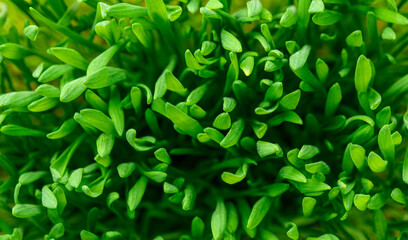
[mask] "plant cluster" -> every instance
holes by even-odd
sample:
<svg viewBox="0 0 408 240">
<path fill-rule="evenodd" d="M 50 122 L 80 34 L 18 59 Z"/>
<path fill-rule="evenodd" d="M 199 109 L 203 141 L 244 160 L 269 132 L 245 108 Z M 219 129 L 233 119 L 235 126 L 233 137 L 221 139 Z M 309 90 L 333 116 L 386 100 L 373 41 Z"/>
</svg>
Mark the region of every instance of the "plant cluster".
<svg viewBox="0 0 408 240">
<path fill-rule="evenodd" d="M 407 58 L 408 33 L 405 0 L 311 0 L 283 1 L 181 0 L 177 1 L 65 0 L 8 0 L 0 5 L 0 108 L 0 240 L 42 239 L 152 239 L 156 240 L 245 239 L 277 240 L 282 239 L 336 240 L 341 239 L 407 239 L 408 156 L 405 152 L 408 135 L 408 119 L 406 95 L 408 91 Z M 15 19 L 24 19 L 24 26 Z"/>
</svg>

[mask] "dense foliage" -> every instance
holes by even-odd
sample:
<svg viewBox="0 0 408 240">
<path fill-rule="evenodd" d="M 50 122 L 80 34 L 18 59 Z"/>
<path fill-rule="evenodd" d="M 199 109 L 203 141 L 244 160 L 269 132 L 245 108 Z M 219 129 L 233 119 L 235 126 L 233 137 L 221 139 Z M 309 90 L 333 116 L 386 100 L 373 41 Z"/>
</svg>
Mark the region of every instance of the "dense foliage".
<svg viewBox="0 0 408 240">
<path fill-rule="evenodd" d="M 167 1 L 75 0 L 8 0 L 0 4 L 0 108 L 0 240 L 43 239 L 164 239 L 259 239 L 264 240 L 287 239 L 359 239 L 408 239 L 407 212 L 408 157 L 405 153 L 408 135 L 407 93 L 408 89 L 408 21 L 405 0 L 276 0 L 272 1 L 194 0 Z"/>
</svg>

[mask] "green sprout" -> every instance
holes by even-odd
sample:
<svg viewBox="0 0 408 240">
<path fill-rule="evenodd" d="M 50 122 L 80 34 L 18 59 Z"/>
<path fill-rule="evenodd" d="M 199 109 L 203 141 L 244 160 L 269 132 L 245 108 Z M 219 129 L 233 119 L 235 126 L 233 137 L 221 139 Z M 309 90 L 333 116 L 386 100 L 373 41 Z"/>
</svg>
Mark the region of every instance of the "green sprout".
<svg viewBox="0 0 408 240">
<path fill-rule="evenodd" d="M 47 239 L 108 240 L 112 239 L 163 240 L 305 239 L 309 240 L 372 239 L 406 239 L 408 235 L 406 206 L 408 193 L 408 114 L 407 110 L 408 76 L 407 65 L 408 47 L 408 5 L 406 0 L 300 0 L 282 1 L 252 0 L 244 1 L 222 0 L 122 0 L 52 0 L 42 1 L 4 0 L 0 8 L 0 240 Z"/>
</svg>

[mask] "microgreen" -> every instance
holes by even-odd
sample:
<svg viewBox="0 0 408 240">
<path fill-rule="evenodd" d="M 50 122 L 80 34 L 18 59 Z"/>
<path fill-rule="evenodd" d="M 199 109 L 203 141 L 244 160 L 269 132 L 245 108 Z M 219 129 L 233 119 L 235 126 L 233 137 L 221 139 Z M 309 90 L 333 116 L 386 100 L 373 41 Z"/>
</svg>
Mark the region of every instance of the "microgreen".
<svg viewBox="0 0 408 240">
<path fill-rule="evenodd" d="M 406 71 L 408 11 L 406 1 L 308 0 L 286 1 L 249 0 L 245 1 L 219 0 L 152 0 L 138 1 L 58 0 L 36 1 L 6 0 L 0 4 L 0 239 L 79 239 L 83 240 L 114 239 L 195 240 L 258 239 L 265 240 L 288 239 L 380 239 L 405 239 L 408 172 L 408 114 L 407 110 L 408 76 Z"/>
</svg>

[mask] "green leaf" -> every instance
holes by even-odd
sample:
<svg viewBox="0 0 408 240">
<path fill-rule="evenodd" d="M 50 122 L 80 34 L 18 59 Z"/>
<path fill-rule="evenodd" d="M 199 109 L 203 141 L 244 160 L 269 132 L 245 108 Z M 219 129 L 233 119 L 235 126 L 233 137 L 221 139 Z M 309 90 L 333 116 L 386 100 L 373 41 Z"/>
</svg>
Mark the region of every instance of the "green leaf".
<svg viewBox="0 0 408 240">
<path fill-rule="evenodd" d="M 385 27 L 383 31 L 381 37 L 382 35 L 382 39 L 387 40 L 392 40 L 392 41 L 396 40 L 396 34 L 393 30 L 393 29 L 389 27 Z"/>
<path fill-rule="evenodd" d="M 205 224 L 204 223 L 200 217 L 196 216 L 192 221 L 191 228 L 192 237 L 197 239 L 202 238 L 202 237 L 204 233 L 205 228 Z"/>
<path fill-rule="evenodd" d="M 86 87 L 93 89 L 95 89 L 107 87 L 113 84 L 117 83 L 126 79 L 126 71 L 122 69 L 118 68 L 110 67 L 104 67 L 94 73 L 87 76 L 85 81 L 84 83 Z"/>
<path fill-rule="evenodd" d="M 306 183 L 307 181 L 306 177 L 298 170 L 295 168 L 291 166 L 286 166 L 280 169 L 278 176 L 279 174 L 279 177 L 297 182 Z"/>
<path fill-rule="evenodd" d="M 309 13 L 316 13 L 323 12 L 325 8 L 323 1 L 324 0 L 312 0 L 312 1 L 308 10 Z"/>
<path fill-rule="evenodd" d="M 74 131 L 77 125 L 76 121 L 75 120 L 71 118 L 63 122 L 60 128 L 59 129 L 48 134 L 47 133 L 47 138 L 52 139 L 57 139 L 62 138 L 68 135 Z"/>
<path fill-rule="evenodd" d="M 206 8 L 214 10 L 219 9 L 221 9 L 225 6 L 218 0 L 209 0 L 205 6 Z"/>
<path fill-rule="evenodd" d="M 42 189 L 42 205 L 47 208 L 52 209 L 58 208 L 57 207 L 58 204 L 57 199 L 52 191 L 46 186 L 45 185 Z"/>
<path fill-rule="evenodd" d="M 280 25 L 287 28 L 293 26 L 291 25 L 295 25 L 298 19 L 297 8 L 294 6 L 289 6 L 286 10 L 284 14 L 282 16 L 280 20 Z"/>
<path fill-rule="evenodd" d="M 92 198 L 96 198 L 100 196 L 102 194 L 105 187 L 106 180 L 109 178 L 111 171 L 109 171 L 104 175 L 106 176 L 101 176 L 90 183 L 86 185 L 82 185 L 82 191 L 87 195 Z"/>
<path fill-rule="evenodd" d="M 346 44 L 352 47 L 361 47 L 363 43 L 363 39 L 361 30 L 357 30 L 353 32 L 346 38 Z"/>
<path fill-rule="evenodd" d="M 37 216 L 41 214 L 42 213 L 41 208 L 42 210 L 41 206 L 30 204 L 17 204 L 13 207 L 12 212 L 13 216 L 17 218 L 29 218 Z"/>
<path fill-rule="evenodd" d="M 367 162 L 369 167 L 373 172 L 378 173 L 385 171 L 387 167 L 388 163 L 388 161 L 384 161 L 379 155 L 374 152 L 370 152 Z"/>
<path fill-rule="evenodd" d="M 139 23 L 133 23 L 132 26 L 132 30 L 134 34 L 135 34 L 137 38 L 143 46 L 147 48 L 150 47 L 151 42 L 151 38 L 150 37 L 146 31 L 143 25 Z"/>
<path fill-rule="evenodd" d="M 59 64 L 57 65 L 53 65 L 48 68 L 42 73 L 38 79 L 39 82 L 42 83 L 49 82 L 54 80 L 60 77 L 66 73 L 72 71 L 74 68 L 71 66 L 67 64 Z"/>
<path fill-rule="evenodd" d="M 302 205 L 303 215 L 307 217 L 312 215 L 312 214 L 317 202 L 315 198 L 309 197 L 304 197 L 302 203 Z"/>
<path fill-rule="evenodd" d="M 253 71 L 255 63 L 254 58 L 255 57 L 249 56 L 242 61 L 240 65 L 240 69 L 243 71 L 246 76 L 250 76 Z"/>
<path fill-rule="evenodd" d="M 378 92 L 371 88 L 369 88 L 368 95 L 368 100 L 370 107 L 371 110 L 376 110 L 381 103 L 382 99 L 381 95 Z"/>
<path fill-rule="evenodd" d="M 293 182 L 293 184 L 301 193 L 305 194 L 309 194 L 319 192 L 326 191 L 331 189 L 331 187 L 325 183 L 312 178 L 313 179 L 307 179 L 307 182 L 304 183 L 300 182 Z"/>
<path fill-rule="evenodd" d="M 198 62 L 189 49 L 187 49 L 185 53 L 185 59 L 187 67 L 192 69 L 195 70 L 200 70 L 204 68 L 198 63 Z"/>
<path fill-rule="evenodd" d="M 204 130 L 203 129 L 198 121 L 190 117 L 179 109 L 173 105 L 169 103 L 166 103 L 165 106 L 166 112 L 169 119 L 185 134 L 189 135 L 194 138 L 196 138 L 198 133 L 202 132 Z"/>
<path fill-rule="evenodd" d="M 162 20 L 163 21 L 167 20 L 168 13 L 165 5 L 163 1 L 161 0 L 147 0 L 146 3 L 148 10 L 149 15 L 158 25 L 163 24 Z"/>
<path fill-rule="evenodd" d="M 243 180 L 246 176 L 248 169 L 248 164 L 243 164 L 243 165 L 239 167 L 235 174 L 228 172 L 223 172 L 221 176 L 222 180 L 227 183 L 230 184 L 235 184 Z"/>
<path fill-rule="evenodd" d="M 401 144 L 402 142 L 402 135 L 397 131 L 392 134 L 392 138 L 394 146 L 397 146 Z"/>
<path fill-rule="evenodd" d="M 388 105 L 387 107 L 385 107 L 376 114 L 376 122 L 377 126 L 381 129 L 384 126 L 388 124 L 391 119 L 391 109 Z"/>
<path fill-rule="evenodd" d="M 69 82 L 63 86 L 62 91 L 61 89 L 60 100 L 62 102 L 70 102 L 74 100 L 80 96 L 87 88 L 88 87 L 84 84 L 86 80 L 86 77 L 83 77 L 79 78 Z"/>
<path fill-rule="evenodd" d="M 167 173 L 160 171 L 146 171 L 148 172 L 144 172 L 143 174 L 150 179 L 158 183 L 164 182 L 165 181 L 167 177 Z"/>
<path fill-rule="evenodd" d="M 251 125 L 255 134 L 259 139 L 263 138 L 266 133 L 268 129 L 268 125 L 266 123 L 255 121 L 253 121 L 253 123 Z"/>
<path fill-rule="evenodd" d="M 60 238 L 64 236 L 65 230 L 63 223 L 58 223 L 54 225 L 51 229 L 48 235 L 49 235 L 49 237 L 57 239 L 58 238 Z"/>
<path fill-rule="evenodd" d="M 45 135 L 45 133 L 41 131 L 37 130 L 31 129 L 24 127 L 12 124 L 9 124 L 2 127 L 1 126 L 0 132 L 4 134 L 4 135 L 13 136 L 25 136 L 40 137 L 44 137 Z"/>
<path fill-rule="evenodd" d="M 175 186 L 174 185 L 167 182 L 164 182 L 163 187 L 163 191 L 166 193 L 170 194 L 179 192 L 179 189 Z"/>
<path fill-rule="evenodd" d="M 356 167 L 360 170 L 364 167 L 365 159 L 365 149 L 361 146 L 356 144 L 352 144 L 350 148 L 350 155 L 353 162 Z"/>
<path fill-rule="evenodd" d="M 113 135 L 105 133 L 102 133 L 97 139 L 97 147 L 98 155 L 103 158 L 109 155 L 113 148 L 115 140 L 115 138 Z"/>
<path fill-rule="evenodd" d="M 209 41 L 204 41 L 202 44 L 201 49 L 202 55 L 205 56 L 209 55 L 210 54 L 216 49 L 217 45 L 216 43 Z M 212 1 L 210 0 L 208 3 L 209 3 Z"/>
<path fill-rule="evenodd" d="M 229 131 L 222 141 L 220 142 L 220 146 L 224 148 L 228 148 L 233 146 L 238 143 L 244 130 L 245 124 L 243 119 L 241 118 L 239 119 L 233 123 Z"/>
<path fill-rule="evenodd" d="M 186 104 L 189 105 L 197 104 L 202 98 L 205 94 L 208 88 L 208 85 L 206 84 L 204 84 L 199 87 L 198 87 L 192 91 L 191 92 L 188 96 L 186 100 Z"/>
<path fill-rule="evenodd" d="M 338 12 L 329 10 L 325 10 L 322 12 L 316 13 L 312 18 L 312 20 L 316 25 L 325 26 L 333 25 L 334 24 L 341 20 L 342 16 L 342 14 Z"/>
<path fill-rule="evenodd" d="M 99 237 L 96 235 L 92 233 L 85 230 L 82 230 L 80 233 L 81 240 L 99 240 Z"/>
<path fill-rule="evenodd" d="M 321 161 L 313 163 L 305 164 L 305 170 L 310 173 L 313 174 L 320 173 L 325 174 L 329 174 L 330 172 L 330 168 L 325 162 Z"/>
<path fill-rule="evenodd" d="M 112 120 L 108 117 L 102 112 L 98 110 L 92 109 L 84 109 L 80 111 L 80 114 L 85 120 L 87 122 L 94 127 L 105 133 L 110 134 L 114 134 L 115 130 Z"/>
<path fill-rule="evenodd" d="M 142 151 L 140 152 L 147 151 L 148 151 L 154 148 L 157 140 L 154 137 L 150 136 L 145 136 L 140 138 L 136 138 L 136 130 L 132 129 L 129 129 L 126 133 L 126 139 L 131 146 L 137 151 Z"/>
<path fill-rule="evenodd" d="M 227 231 L 231 233 L 235 233 L 238 228 L 239 222 L 239 218 L 237 209 L 233 203 L 229 202 L 227 204 Z"/>
<path fill-rule="evenodd" d="M 260 14 L 261 14 L 262 8 L 262 4 L 260 0 L 251 0 L 247 2 L 248 16 L 249 18 L 257 16 Z"/>
<path fill-rule="evenodd" d="M 120 18 L 124 18 L 128 17 L 133 18 L 139 17 L 143 17 L 148 15 L 148 9 L 143 7 L 130 4 L 126 3 L 119 3 L 111 6 L 106 10 L 106 14 L 112 17 Z"/>
<path fill-rule="evenodd" d="M 290 238 L 294 240 L 300 239 L 299 238 L 299 234 L 298 229 L 296 224 L 292 223 L 290 224 L 292 225 L 291 228 L 287 231 L 286 235 Z"/>
<path fill-rule="evenodd" d="M 20 45 L 15 43 L 5 43 L 1 45 L 0 46 L 0 53 L 2 56 L 2 57 L 13 60 L 16 60 L 25 58 L 27 56 L 31 55 L 31 53 L 29 49 L 27 49 Z"/>
<path fill-rule="evenodd" d="M 88 89 L 85 93 L 85 97 L 86 101 L 90 104 L 92 108 L 105 112 L 107 111 L 108 107 L 108 106 L 104 100 L 99 96 L 91 90 Z"/>
<path fill-rule="evenodd" d="M 144 195 L 146 188 L 148 180 L 147 178 L 142 176 L 134 185 L 129 191 L 127 199 L 127 205 L 129 209 L 129 211 L 133 211 L 137 208 L 141 201 Z"/>
<path fill-rule="evenodd" d="M 406 203 L 406 198 L 405 194 L 401 191 L 402 190 L 398 188 L 394 188 L 391 193 L 391 198 L 395 201 L 401 204 L 405 205 Z"/>
<path fill-rule="evenodd" d="M 44 97 L 34 102 L 33 102 L 29 105 L 26 107 L 32 112 L 41 112 L 49 110 L 55 107 L 59 104 L 59 100 L 58 98 Z"/>
<path fill-rule="evenodd" d="M 382 154 L 387 161 L 394 161 L 395 159 L 395 148 L 392 140 L 391 131 L 388 125 L 384 125 L 380 130 L 378 136 L 378 144 Z"/>
<path fill-rule="evenodd" d="M 223 130 L 228 130 L 231 126 L 231 119 L 229 114 L 225 112 L 220 114 L 214 119 L 213 126 L 218 129 Z"/>
<path fill-rule="evenodd" d="M 249 229 L 253 229 L 257 227 L 261 222 L 269 211 L 272 204 L 272 199 L 268 197 L 263 197 L 257 201 L 254 205 L 251 211 L 247 224 L 247 228 Z"/>
<path fill-rule="evenodd" d="M 89 134 L 93 134 L 98 132 L 98 130 L 87 122 L 85 120 L 79 113 L 75 113 L 74 116 L 74 120 L 78 123 L 79 123 L 83 130 Z"/>
<path fill-rule="evenodd" d="M 37 26 L 35 25 L 30 25 L 26 27 L 25 27 L 23 31 L 25 36 L 31 40 L 32 41 L 36 41 L 36 39 L 38 35 L 39 30 Z"/>
<path fill-rule="evenodd" d="M 396 24 L 404 25 L 408 25 L 408 19 L 402 15 L 398 13 L 385 8 L 373 8 L 369 9 L 373 12 L 374 12 L 376 18 L 383 21 Z"/>
<path fill-rule="evenodd" d="M 32 77 L 37 78 L 40 76 L 44 68 L 44 62 L 41 62 L 33 72 L 32 75 Z"/>
<path fill-rule="evenodd" d="M 158 160 L 167 164 L 171 164 L 171 158 L 166 149 L 164 148 L 159 148 L 161 149 L 157 149 L 154 153 L 155 156 Z"/>
<path fill-rule="evenodd" d="M 1 95 L 3 101 L 0 100 L 0 106 L 9 108 L 17 110 L 24 109 L 30 104 L 41 97 L 34 91 L 17 91 L 19 92 L 14 92 L 8 93 Z"/>
<path fill-rule="evenodd" d="M 270 86 L 265 94 L 264 102 L 272 102 L 278 99 L 282 96 L 283 92 L 283 84 L 280 82 L 276 82 Z"/>
<path fill-rule="evenodd" d="M 367 207 L 367 203 L 368 203 L 370 199 L 370 195 L 362 194 L 356 194 L 354 197 L 354 204 L 358 210 L 363 211 L 365 211 Z"/>
<path fill-rule="evenodd" d="M 108 195 L 107 200 L 107 204 L 110 209 L 112 209 L 113 205 L 113 203 L 119 199 L 120 197 L 119 193 L 115 192 L 112 192 Z"/>
<path fill-rule="evenodd" d="M 311 51 L 311 46 L 307 45 L 305 45 L 298 51 L 290 56 L 289 61 L 290 68 L 295 71 L 300 69 L 305 65 L 309 55 Z"/>
<path fill-rule="evenodd" d="M 328 94 L 327 95 L 325 109 L 325 115 L 326 117 L 331 116 L 335 113 L 342 99 L 342 94 L 340 85 L 337 83 L 335 83 L 329 90 Z"/>
<path fill-rule="evenodd" d="M 233 52 L 242 52 L 242 46 L 239 40 L 233 35 L 229 32 L 223 29 L 222 28 L 221 35 L 221 39 L 222 47 L 227 50 Z"/>
<path fill-rule="evenodd" d="M 117 169 L 118 173 L 121 178 L 126 178 L 128 177 L 136 170 L 137 166 L 135 163 L 131 162 L 127 163 L 122 163 L 118 165 Z"/>
<path fill-rule="evenodd" d="M 59 98 L 60 96 L 60 89 L 57 88 L 57 87 L 47 84 L 43 84 L 39 86 L 34 91 L 38 93 L 38 94 L 42 96 L 47 97 Z"/>
<path fill-rule="evenodd" d="M 299 47 L 297 43 L 296 42 L 296 41 L 289 40 L 291 41 L 286 41 L 285 44 L 287 50 L 290 54 L 294 54 L 298 49 L 299 51 Z"/>
<path fill-rule="evenodd" d="M 75 188 L 77 188 L 79 187 L 82 180 L 82 177 L 84 170 L 81 168 L 74 170 L 69 177 L 68 181 L 69 185 Z"/>
<path fill-rule="evenodd" d="M 213 128 L 207 127 L 209 128 L 205 128 L 204 131 L 205 134 L 209 136 L 208 137 L 218 143 L 219 143 L 224 139 L 224 135 L 217 130 Z"/>
<path fill-rule="evenodd" d="M 182 201 L 182 209 L 185 211 L 189 211 L 193 209 L 196 196 L 196 192 L 193 185 L 191 184 L 187 184 L 184 191 L 184 197 Z"/>
<path fill-rule="evenodd" d="M 387 221 L 382 210 L 375 210 L 373 213 L 373 219 L 375 232 L 378 238 L 378 240 L 386 240 L 387 238 Z"/>
<path fill-rule="evenodd" d="M 299 102 L 301 96 L 301 92 L 300 90 L 296 90 L 284 96 L 280 101 L 280 106 L 287 110 L 295 110 Z"/>
<path fill-rule="evenodd" d="M 134 109 L 136 113 L 140 113 L 141 112 L 142 102 L 142 93 L 140 88 L 138 87 L 132 87 L 130 95 L 131 97 L 131 101 Z"/>
<path fill-rule="evenodd" d="M 279 59 L 278 60 L 272 61 L 266 61 L 264 69 L 267 72 L 274 72 L 279 70 L 283 67 L 285 62 L 283 60 Z"/>
<path fill-rule="evenodd" d="M 223 237 L 224 231 L 226 230 L 227 224 L 227 213 L 225 205 L 223 201 L 224 200 L 217 200 L 216 208 L 213 213 L 211 219 L 211 229 L 214 240 L 221 240 Z"/>
<path fill-rule="evenodd" d="M 121 101 L 120 94 L 118 89 L 115 85 L 110 87 L 110 96 L 108 106 L 108 111 L 109 115 L 111 118 L 114 126 L 119 136 L 122 136 L 124 132 L 125 126 L 125 120 L 124 111 L 120 103 Z"/>
<path fill-rule="evenodd" d="M 207 114 L 208 113 L 199 106 L 195 104 L 190 107 L 190 109 L 189 114 L 194 118 L 200 119 L 204 118 Z"/>
<path fill-rule="evenodd" d="M 372 71 L 371 66 L 369 61 L 364 55 L 360 55 L 358 59 L 355 74 L 355 86 L 358 93 L 362 92 L 366 92 L 369 86 L 371 79 L 372 75 Z"/>
<path fill-rule="evenodd" d="M 120 40 L 120 37 L 121 33 L 117 23 L 116 19 L 110 19 L 112 20 L 102 21 L 97 23 L 94 28 L 95 32 L 101 37 L 110 45 L 112 45 Z"/>
<path fill-rule="evenodd" d="M 26 172 L 20 175 L 18 182 L 22 185 L 28 185 L 48 175 L 48 173 L 44 171 L 36 171 L 34 172 Z"/>
<path fill-rule="evenodd" d="M 50 49 L 50 52 L 56 57 L 63 62 L 68 64 L 72 66 L 85 71 L 86 70 L 88 66 L 88 62 L 84 59 L 82 55 L 75 50 L 73 49 L 62 47 L 54 47 Z"/>
<path fill-rule="evenodd" d="M 171 91 L 175 92 L 180 95 L 182 96 L 186 96 L 188 92 L 189 91 L 185 88 L 183 86 L 180 82 L 169 70 L 165 70 L 165 76 L 164 74 L 165 80 L 166 88 Z"/>
<path fill-rule="evenodd" d="M 288 111 L 283 113 L 282 113 L 275 116 L 268 120 L 268 125 L 271 127 L 278 126 L 282 124 L 284 122 L 294 123 L 295 124 L 302 125 L 303 123 L 302 119 L 293 111 Z"/>
<path fill-rule="evenodd" d="M 319 58 L 316 62 L 316 70 L 318 77 L 321 80 L 319 81 L 325 82 L 328 76 L 329 72 L 329 68 L 328 66 L 323 60 Z"/>
<path fill-rule="evenodd" d="M 363 115 L 356 115 L 352 117 L 350 117 L 350 118 L 346 120 L 345 126 L 347 126 L 351 123 L 357 121 L 362 121 L 366 123 L 372 127 L 374 127 L 375 124 L 374 119 L 373 121 L 370 117 Z"/>
<path fill-rule="evenodd" d="M 88 66 L 87 71 L 87 75 L 91 75 L 97 72 L 107 65 L 109 62 L 121 47 L 122 46 L 124 42 L 120 42 L 116 44 L 107 49 L 102 53 L 93 59 Z"/>
<path fill-rule="evenodd" d="M 318 147 L 310 145 L 303 145 L 299 152 L 297 157 L 305 160 L 310 159 L 316 156 L 320 151 Z"/>
<path fill-rule="evenodd" d="M 304 166 L 305 164 L 303 160 L 298 158 L 299 149 L 295 148 L 297 149 L 293 149 L 287 152 L 287 158 L 290 163 L 294 166 L 298 168 L 300 168 Z"/>
<path fill-rule="evenodd" d="M 226 112 L 232 112 L 235 108 L 237 104 L 235 99 L 234 98 L 224 97 L 223 100 L 223 110 Z"/>
</svg>

